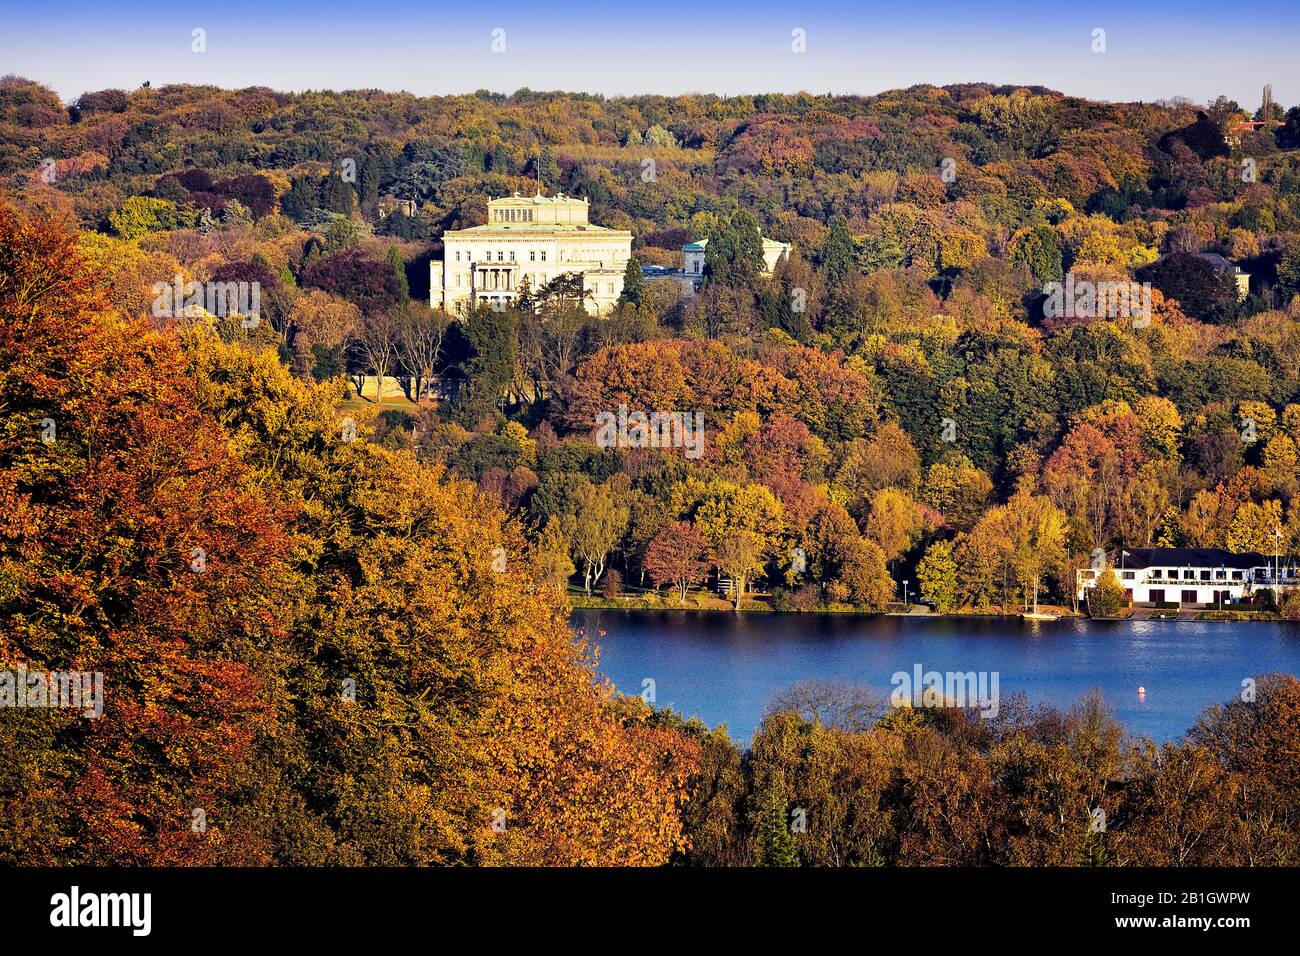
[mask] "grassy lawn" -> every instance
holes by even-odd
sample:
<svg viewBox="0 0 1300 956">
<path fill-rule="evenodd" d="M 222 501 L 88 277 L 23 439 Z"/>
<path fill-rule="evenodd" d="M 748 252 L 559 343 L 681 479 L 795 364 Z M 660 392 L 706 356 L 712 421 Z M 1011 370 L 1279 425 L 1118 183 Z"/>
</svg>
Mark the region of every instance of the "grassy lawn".
<svg viewBox="0 0 1300 956">
<path fill-rule="evenodd" d="M 377 408 L 381 410 L 398 409 L 411 411 L 418 407 L 403 396 L 390 396 L 386 395 L 382 401 L 378 403 L 369 398 L 357 398 L 355 394 L 341 402 L 343 408 L 352 410 L 366 408 Z"/>
<path fill-rule="evenodd" d="M 1196 615 L 1196 620 L 1201 621 L 1231 622 L 1248 621 L 1274 621 L 1281 620 L 1281 615 L 1275 612 L 1259 611 L 1224 610 L 1211 610 L 1202 611 Z"/>
<path fill-rule="evenodd" d="M 400 409 L 410 411 L 418 407 L 415 403 L 409 400 L 399 382 L 394 378 L 386 378 L 383 384 L 381 401 L 376 402 L 376 383 L 373 377 L 368 376 L 365 380 L 362 393 L 359 397 L 354 391 L 342 403 L 344 408 L 349 409 L 376 408 L 380 410 Z M 354 385 L 354 380 L 349 376 L 349 382 Z"/>
<path fill-rule="evenodd" d="M 661 609 L 692 610 L 732 610 L 734 606 L 731 601 L 706 591 L 691 591 L 684 605 L 678 601 L 676 592 L 670 589 L 660 592 L 638 590 L 613 598 L 606 598 L 595 590 L 589 599 L 582 588 L 570 585 L 568 594 L 571 605 L 576 608 Z M 766 603 L 758 601 L 755 595 L 747 595 L 742 604 L 743 609 L 768 609 Z"/>
</svg>

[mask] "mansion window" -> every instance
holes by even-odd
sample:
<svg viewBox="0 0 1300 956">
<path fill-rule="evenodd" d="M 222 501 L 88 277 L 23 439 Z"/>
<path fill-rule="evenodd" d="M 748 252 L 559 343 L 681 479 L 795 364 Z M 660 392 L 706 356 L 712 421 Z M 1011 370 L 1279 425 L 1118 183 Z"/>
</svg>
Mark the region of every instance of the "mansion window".
<svg viewBox="0 0 1300 956">
<path fill-rule="evenodd" d="M 1190 580 L 1194 579 L 1195 575 L 1193 570 L 1189 569 L 1184 569 L 1183 574 L 1184 580 Z"/>
<path fill-rule="evenodd" d="M 529 254 L 530 258 L 529 261 L 536 261 L 536 251 L 531 249 Z"/>
<path fill-rule="evenodd" d="M 1131 580 L 1136 578 L 1135 572 L 1129 571 L 1122 571 L 1122 578 L 1125 580 Z"/>
<path fill-rule="evenodd" d="M 540 261 L 546 262 L 547 258 L 547 254 L 544 250 L 540 252 Z"/>
<path fill-rule="evenodd" d="M 511 209 L 498 209 L 493 211 L 493 221 L 498 222 L 531 222 L 533 219 L 532 210 L 515 208 Z"/>
</svg>

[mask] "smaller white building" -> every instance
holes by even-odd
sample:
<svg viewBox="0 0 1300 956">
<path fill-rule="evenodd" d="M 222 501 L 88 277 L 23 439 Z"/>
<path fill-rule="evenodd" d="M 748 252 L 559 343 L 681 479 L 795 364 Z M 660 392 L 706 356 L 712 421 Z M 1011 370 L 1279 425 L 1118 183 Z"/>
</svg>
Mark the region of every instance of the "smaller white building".
<svg viewBox="0 0 1300 956">
<path fill-rule="evenodd" d="M 682 248 L 684 265 L 684 272 L 689 276 L 703 278 L 708 238 L 685 244 Z M 763 257 L 764 265 L 761 275 L 770 276 L 780 262 L 788 257 L 791 248 L 790 244 L 762 237 Z"/>
<path fill-rule="evenodd" d="M 708 238 L 682 245 L 683 267 L 679 270 L 656 266 L 643 266 L 642 271 L 647 279 L 670 278 L 680 282 L 684 294 L 693 295 L 698 291 L 705 277 L 705 262 Z M 762 237 L 764 265 L 760 275 L 770 277 L 779 263 L 788 258 L 792 245 Z"/>
<path fill-rule="evenodd" d="M 1113 569 L 1130 602 L 1136 605 L 1176 604 L 1190 608 L 1232 603 L 1250 597 L 1260 588 L 1270 588 L 1279 593 L 1300 583 L 1294 562 L 1275 558 L 1255 552 L 1236 553 L 1221 549 L 1167 548 L 1133 548 L 1107 554 L 1107 566 Z M 1104 570 L 1084 569 L 1076 572 L 1077 593 L 1080 600 L 1106 574 Z"/>
</svg>

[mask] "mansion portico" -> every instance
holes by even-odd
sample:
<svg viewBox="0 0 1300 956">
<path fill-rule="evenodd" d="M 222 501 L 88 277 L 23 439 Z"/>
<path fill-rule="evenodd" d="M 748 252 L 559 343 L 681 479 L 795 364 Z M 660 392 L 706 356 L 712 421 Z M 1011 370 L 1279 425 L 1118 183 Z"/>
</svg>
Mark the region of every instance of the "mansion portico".
<svg viewBox="0 0 1300 956">
<path fill-rule="evenodd" d="M 514 301 L 525 280 L 533 293 L 562 274 L 574 273 L 582 275 L 587 311 L 603 312 L 615 306 L 622 293 L 624 272 L 631 253 L 632 233 L 590 224 L 588 200 L 563 196 L 515 196 L 489 200 L 487 224 L 444 233 L 444 259 L 431 261 L 430 306 L 463 313 L 475 304 Z"/>
</svg>

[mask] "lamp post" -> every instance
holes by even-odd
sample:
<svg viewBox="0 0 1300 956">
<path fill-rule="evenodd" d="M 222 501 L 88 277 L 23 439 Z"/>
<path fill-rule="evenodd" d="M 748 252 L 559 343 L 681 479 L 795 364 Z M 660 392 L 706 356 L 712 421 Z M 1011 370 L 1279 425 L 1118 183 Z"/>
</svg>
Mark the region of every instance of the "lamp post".
<svg viewBox="0 0 1300 956">
<path fill-rule="evenodd" d="M 910 606 L 908 596 L 908 586 L 909 582 L 905 579 L 903 582 L 903 601 L 905 610 L 910 610 Z"/>
<path fill-rule="evenodd" d="M 1278 570 L 1281 532 L 1280 527 L 1275 526 L 1273 534 L 1275 541 L 1273 576 L 1273 581 L 1275 592 L 1278 590 Z"/>
</svg>

